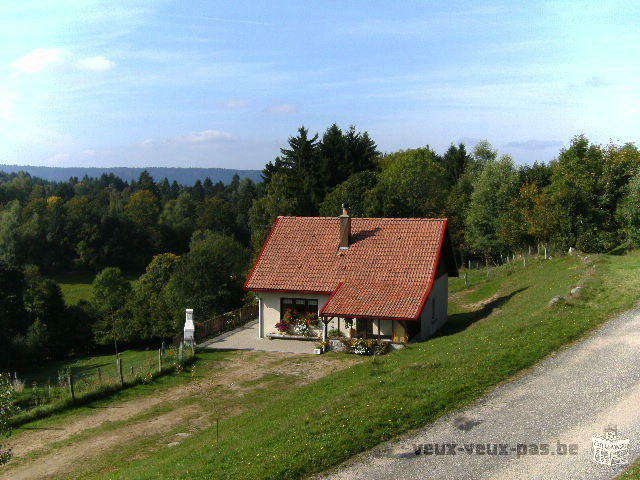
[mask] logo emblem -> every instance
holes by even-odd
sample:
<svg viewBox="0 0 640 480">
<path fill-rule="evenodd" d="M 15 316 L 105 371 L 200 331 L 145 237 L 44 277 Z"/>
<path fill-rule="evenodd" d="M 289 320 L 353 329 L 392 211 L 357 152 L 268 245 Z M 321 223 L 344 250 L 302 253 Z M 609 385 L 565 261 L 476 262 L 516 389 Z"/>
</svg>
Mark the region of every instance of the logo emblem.
<svg viewBox="0 0 640 480">
<path fill-rule="evenodd" d="M 628 463 L 629 459 L 629 439 L 623 439 L 618 433 L 616 425 L 609 425 L 604 430 L 604 436 L 600 436 L 596 435 L 592 436 L 592 441 L 593 461 L 599 464 L 612 466 L 619 465 L 624 465 Z"/>
</svg>

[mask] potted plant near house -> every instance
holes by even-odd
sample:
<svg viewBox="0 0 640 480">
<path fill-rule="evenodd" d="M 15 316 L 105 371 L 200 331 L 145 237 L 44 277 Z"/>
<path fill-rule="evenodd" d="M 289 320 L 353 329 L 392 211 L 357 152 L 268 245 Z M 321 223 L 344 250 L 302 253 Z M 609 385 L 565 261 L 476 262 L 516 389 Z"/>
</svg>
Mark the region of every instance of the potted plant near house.
<svg viewBox="0 0 640 480">
<path fill-rule="evenodd" d="M 316 342 L 314 350 L 314 354 L 321 354 L 326 352 L 329 348 L 330 344 L 328 340 L 324 341 Z"/>
</svg>

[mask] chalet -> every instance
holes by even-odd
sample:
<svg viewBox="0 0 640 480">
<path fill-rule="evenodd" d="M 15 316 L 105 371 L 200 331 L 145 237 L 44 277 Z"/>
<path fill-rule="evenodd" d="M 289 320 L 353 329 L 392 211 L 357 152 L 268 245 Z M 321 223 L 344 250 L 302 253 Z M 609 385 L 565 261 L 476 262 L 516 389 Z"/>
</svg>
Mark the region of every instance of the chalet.
<svg viewBox="0 0 640 480">
<path fill-rule="evenodd" d="M 317 323 L 325 339 L 328 331 L 341 332 L 346 337 L 379 338 L 397 342 L 426 339 L 447 321 L 448 277 L 458 275 L 445 219 L 403 218 L 351 218 L 345 207 L 340 217 L 278 217 L 245 284 L 245 289 L 256 293 L 259 300 L 259 338 L 280 337 L 285 319 L 293 313 L 319 319 Z"/>
</svg>

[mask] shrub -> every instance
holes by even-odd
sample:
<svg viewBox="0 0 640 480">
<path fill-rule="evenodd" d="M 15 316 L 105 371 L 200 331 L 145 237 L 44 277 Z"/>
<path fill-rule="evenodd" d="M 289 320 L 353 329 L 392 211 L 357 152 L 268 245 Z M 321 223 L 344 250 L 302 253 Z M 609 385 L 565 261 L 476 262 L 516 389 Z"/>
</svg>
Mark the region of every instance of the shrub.
<svg viewBox="0 0 640 480">
<path fill-rule="evenodd" d="M 389 342 L 375 339 L 360 339 L 362 338 L 351 339 L 341 338 L 341 341 L 345 347 L 345 352 L 361 355 L 371 355 L 375 354 L 379 355 L 387 352 L 389 348 Z"/>
<path fill-rule="evenodd" d="M 339 338 L 344 337 L 344 334 L 338 329 L 332 329 L 328 331 L 328 337 L 331 338 Z"/>
</svg>

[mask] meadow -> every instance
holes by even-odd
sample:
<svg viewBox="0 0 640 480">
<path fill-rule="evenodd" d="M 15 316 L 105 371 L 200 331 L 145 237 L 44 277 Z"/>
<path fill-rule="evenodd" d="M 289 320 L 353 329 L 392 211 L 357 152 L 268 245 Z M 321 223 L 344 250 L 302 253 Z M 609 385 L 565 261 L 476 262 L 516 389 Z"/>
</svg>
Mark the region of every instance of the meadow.
<svg viewBox="0 0 640 480">
<path fill-rule="evenodd" d="M 78 462 L 61 477 L 105 479 L 200 478 L 293 479 L 325 470 L 368 448 L 427 423 L 470 402 L 552 352 L 580 338 L 612 316 L 635 305 L 640 297 L 640 252 L 617 255 L 564 256 L 549 260 L 529 258 L 526 267 L 520 259 L 490 270 L 468 270 L 470 284 L 467 289 L 464 278 L 451 279 L 450 320 L 437 336 L 426 342 L 407 345 L 404 349 L 377 359 L 367 358 L 358 363 L 346 364 L 349 356 L 331 353 L 318 357 L 270 359 L 264 352 L 225 352 L 226 361 L 252 360 L 234 374 L 250 384 L 251 393 L 237 394 L 238 379 L 228 384 L 214 379 L 225 372 L 214 367 L 212 352 L 203 352 L 203 363 L 196 362 L 197 385 L 210 385 L 205 393 L 193 393 L 162 405 L 163 412 L 173 415 L 187 408 L 199 422 L 173 449 L 163 447 L 180 427 L 173 427 L 142 438 L 133 437 L 103 451 L 90 462 Z M 336 362 L 321 378 L 301 384 L 294 370 L 319 368 L 320 362 Z M 139 419 L 121 422 L 108 428 L 134 428 Z M 559 294 L 567 300 L 549 307 L 549 300 Z M 145 395 L 140 386 L 131 388 L 129 395 Z M 43 420 L 49 428 L 59 421 L 55 416 Z M 574 286 L 584 287 L 578 296 L 568 295 Z M 74 411 L 62 413 L 66 419 L 74 418 Z M 88 431 L 78 441 L 92 437 Z M 250 372 L 258 376 L 251 381 Z M 84 410 L 76 415 L 89 415 Z M 133 452 L 123 457 L 122 451 Z"/>
</svg>

